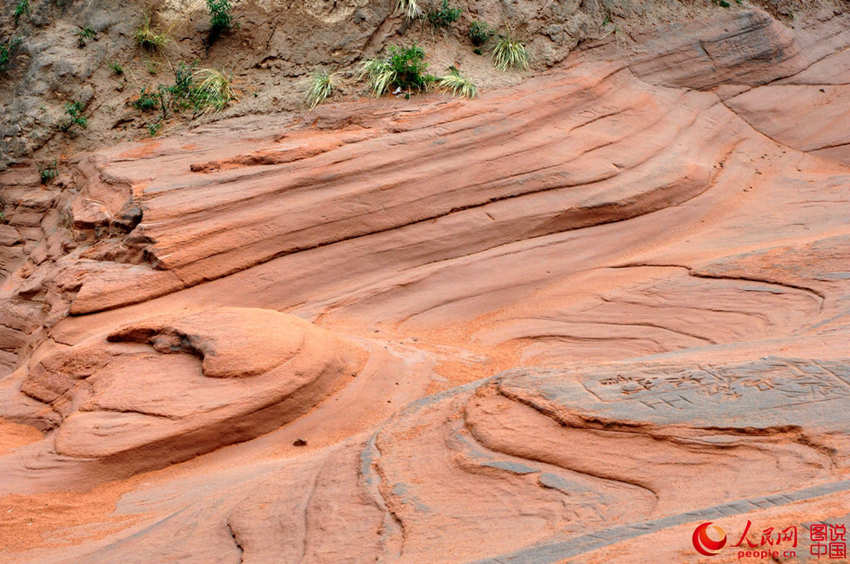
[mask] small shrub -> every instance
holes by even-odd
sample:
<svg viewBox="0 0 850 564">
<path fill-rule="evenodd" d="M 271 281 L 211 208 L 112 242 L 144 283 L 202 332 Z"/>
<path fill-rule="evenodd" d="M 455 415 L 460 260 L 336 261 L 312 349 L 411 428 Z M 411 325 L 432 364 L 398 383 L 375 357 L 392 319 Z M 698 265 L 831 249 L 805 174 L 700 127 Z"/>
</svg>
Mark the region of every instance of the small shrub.
<svg viewBox="0 0 850 564">
<path fill-rule="evenodd" d="M 206 0 L 207 5 L 210 15 L 210 21 L 211 27 L 209 33 L 209 39 L 208 44 L 212 45 L 224 32 L 229 31 L 232 27 L 232 6 L 230 0 Z"/>
<path fill-rule="evenodd" d="M 21 38 L 17 37 L 15 38 L 11 38 L 5 42 L 0 44 L 0 72 L 4 72 L 9 68 L 14 57 L 17 52 L 19 47 L 22 42 Z"/>
<path fill-rule="evenodd" d="M 425 73 L 428 64 L 424 62 L 425 52 L 419 47 L 415 45 L 405 48 L 391 46 L 388 57 L 381 59 L 373 59 L 365 61 L 361 73 L 361 77 L 368 77 L 374 96 L 379 97 L 388 91 L 392 86 L 407 91 L 408 95 L 412 92 L 425 90 L 435 78 Z"/>
<path fill-rule="evenodd" d="M 29 0 L 19 0 L 15 8 L 14 15 L 13 13 L 15 25 L 18 25 L 21 16 L 26 15 L 30 15 L 30 4 Z"/>
<path fill-rule="evenodd" d="M 135 35 L 135 39 L 138 46 L 147 51 L 152 52 L 159 51 L 168 41 L 167 36 L 163 33 L 159 33 L 154 30 L 151 25 L 151 19 L 150 15 L 146 15 L 144 20 L 141 25 L 137 28 Z"/>
<path fill-rule="evenodd" d="M 124 70 L 122 66 L 117 62 L 109 62 L 109 66 L 115 75 L 119 75 L 120 76 L 124 74 Z"/>
<path fill-rule="evenodd" d="M 325 70 L 315 72 L 311 78 L 311 85 L 306 94 L 306 102 L 310 109 L 314 109 L 318 105 L 330 96 L 335 88 L 334 77 Z"/>
<path fill-rule="evenodd" d="M 494 65 L 500 70 L 505 71 L 511 69 L 528 70 L 528 55 L 524 44 L 512 37 L 510 30 L 509 29 L 506 35 L 500 37 L 500 38 L 493 50 L 492 55 Z"/>
<path fill-rule="evenodd" d="M 439 86 L 443 91 L 448 92 L 456 96 L 461 96 L 469 98 L 474 98 L 477 94 L 477 88 L 475 84 L 465 77 L 461 75 L 457 68 L 451 67 L 448 75 L 444 76 L 439 79 Z"/>
<path fill-rule="evenodd" d="M 72 102 L 66 102 L 65 107 L 66 113 L 68 117 L 61 125 L 61 129 L 64 131 L 68 131 L 75 125 L 76 125 L 83 129 L 87 128 L 87 118 L 83 116 L 84 106 L 79 101 L 74 101 Z"/>
<path fill-rule="evenodd" d="M 41 184 L 45 185 L 49 183 L 58 176 L 57 162 L 54 159 L 52 162 L 45 165 L 39 168 L 40 180 Z"/>
<path fill-rule="evenodd" d="M 96 39 L 96 32 L 92 28 L 88 27 L 80 27 L 76 34 L 78 39 L 78 45 L 81 49 L 86 46 L 88 40 Z"/>
<path fill-rule="evenodd" d="M 169 86 L 161 84 L 154 90 L 142 89 L 137 99 L 131 103 L 136 109 L 145 112 L 160 110 L 161 114 L 156 123 L 147 125 L 149 129 L 155 125 L 158 132 L 162 121 L 167 118 L 169 108 L 178 112 L 192 108 L 196 115 L 222 110 L 230 102 L 237 99 L 230 78 L 220 71 L 208 68 L 196 70 L 194 66 L 180 63 L 175 70 L 175 83 Z M 157 132 L 151 132 L 152 137 Z"/>
<path fill-rule="evenodd" d="M 210 68 L 202 68 L 193 73 L 193 79 L 192 98 L 195 106 L 196 112 L 201 113 L 215 112 L 223 110 L 230 101 L 237 99 L 232 84 L 232 80 L 220 71 Z"/>
<path fill-rule="evenodd" d="M 477 47 L 480 47 L 487 43 L 494 33 L 492 29 L 487 23 L 479 21 L 473 21 L 470 25 L 468 31 L 468 36 L 473 45 Z"/>
<path fill-rule="evenodd" d="M 147 130 L 151 137 L 155 137 L 161 129 L 162 123 L 159 121 L 155 122 L 147 123 Z"/>
<path fill-rule="evenodd" d="M 462 10 L 459 8 L 453 8 L 448 5 L 448 0 L 442 0 L 442 3 L 439 9 L 433 9 L 428 11 L 427 16 L 428 20 L 435 29 L 447 28 L 460 17 Z"/>
<path fill-rule="evenodd" d="M 158 93 L 154 92 L 150 92 L 144 87 L 143 87 L 138 97 L 132 104 L 135 108 L 141 111 L 152 111 L 158 109 L 160 106 L 160 97 Z"/>
<path fill-rule="evenodd" d="M 168 87 L 168 91 L 174 99 L 183 100 L 192 98 L 193 76 L 195 71 L 194 64 L 190 65 L 181 62 L 175 70 L 175 81 L 173 85 Z"/>
<path fill-rule="evenodd" d="M 416 18 L 421 15 L 421 11 L 417 4 L 417 0 L 398 0 L 397 3 L 396 10 L 404 14 L 407 19 L 411 20 Z"/>
</svg>

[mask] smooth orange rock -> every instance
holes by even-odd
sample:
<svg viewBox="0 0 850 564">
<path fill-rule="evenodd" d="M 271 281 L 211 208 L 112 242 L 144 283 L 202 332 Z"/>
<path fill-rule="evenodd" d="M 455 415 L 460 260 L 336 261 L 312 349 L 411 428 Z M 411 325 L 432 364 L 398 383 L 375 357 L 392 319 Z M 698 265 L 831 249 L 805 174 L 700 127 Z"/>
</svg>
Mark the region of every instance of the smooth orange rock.
<svg viewBox="0 0 850 564">
<path fill-rule="evenodd" d="M 850 429 L 845 416 L 850 398 L 850 170 L 847 159 L 848 16 L 829 11 L 815 24 L 789 27 L 759 9 L 719 10 L 717 20 L 673 27 L 643 42 L 644 52 L 624 56 L 613 40 L 589 46 L 549 72 L 470 101 L 428 95 L 411 101 L 381 99 L 326 106 L 307 118 L 252 116 L 212 124 L 178 137 L 105 149 L 75 159 L 75 182 L 36 192 L 36 176 L 14 169 L 0 177 L 8 189 L 9 226 L 0 226 L 0 352 L 0 417 L 44 431 L 22 441 L 20 426 L 0 426 L 13 448 L 0 455 L 4 509 L 30 511 L 52 492 L 87 491 L 81 504 L 46 503 L 37 527 L 51 538 L 22 533 L 26 520 L 10 520 L 11 559 L 33 561 L 337 562 L 374 560 L 416 562 L 692 561 L 698 557 L 691 540 L 695 526 L 710 521 L 737 533 L 749 519 L 760 529 L 846 520 L 850 469 Z M 84 522 L 95 532 L 81 540 L 77 526 Z M 90 511 L 98 498 L 112 513 Z"/>
</svg>

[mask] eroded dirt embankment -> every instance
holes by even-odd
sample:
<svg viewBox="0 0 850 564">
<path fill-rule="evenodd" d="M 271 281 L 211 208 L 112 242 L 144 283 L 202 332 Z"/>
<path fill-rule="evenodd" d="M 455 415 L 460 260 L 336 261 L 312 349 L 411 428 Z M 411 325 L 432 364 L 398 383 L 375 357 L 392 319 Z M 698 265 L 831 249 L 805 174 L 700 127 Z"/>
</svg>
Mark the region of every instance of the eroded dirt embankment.
<svg viewBox="0 0 850 564">
<path fill-rule="evenodd" d="M 73 167 L 44 190 L 31 168 L 3 173 L 8 224 L 2 226 L 0 433 L 10 441 L 0 458 L 2 505 L 11 517 L 0 529 L 9 557 L 23 561 L 332 561 L 342 560 L 437 561 L 649 558 L 661 540 L 671 562 L 693 558 L 690 523 L 715 520 L 786 524 L 843 519 L 847 504 L 850 301 L 850 173 L 847 132 L 835 124 L 847 111 L 850 39 L 847 17 L 831 13 L 815 26 L 792 29 L 766 12 L 751 8 L 667 31 L 645 42 L 645 53 L 624 59 L 613 44 L 574 54 L 552 70 L 470 100 L 360 101 L 322 107 L 309 122 L 245 116 L 174 136 L 105 148 L 73 158 Z"/>
</svg>

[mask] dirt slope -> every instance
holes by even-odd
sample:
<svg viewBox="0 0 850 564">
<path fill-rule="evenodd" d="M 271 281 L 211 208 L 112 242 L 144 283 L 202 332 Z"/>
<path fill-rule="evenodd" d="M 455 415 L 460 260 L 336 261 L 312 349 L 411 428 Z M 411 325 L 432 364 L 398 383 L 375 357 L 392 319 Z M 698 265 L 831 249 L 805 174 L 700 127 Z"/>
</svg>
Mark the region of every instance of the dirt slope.
<svg viewBox="0 0 850 564">
<path fill-rule="evenodd" d="M 26 562 L 264 562 L 395 561 L 413 562 L 698 561 L 691 538 L 695 525 L 715 521 L 734 538 L 749 519 L 757 528 L 797 526 L 802 540 L 811 521 L 847 522 L 850 499 L 850 431 L 845 415 L 850 397 L 850 229 L 850 164 L 848 118 L 850 18 L 831 9 L 817 21 L 794 29 L 767 11 L 750 7 L 663 29 L 628 58 L 614 41 L 574 52 L 554 68 L 467 101 L 429 95 L 413 100 L 359 100 L 324 106 L 312 114 L 251 115 L 215 122 L 177 135 L 109 146 L 74 156 L 55 183 L 41 189 L 34 167 L 16 166 L 0 175 L 9 223 L 1 226 L 0 399 L 1 546 L 6 560 Z M 737 561 L 735 549 L 727 548 L 711 561 Z"/>
</svg>

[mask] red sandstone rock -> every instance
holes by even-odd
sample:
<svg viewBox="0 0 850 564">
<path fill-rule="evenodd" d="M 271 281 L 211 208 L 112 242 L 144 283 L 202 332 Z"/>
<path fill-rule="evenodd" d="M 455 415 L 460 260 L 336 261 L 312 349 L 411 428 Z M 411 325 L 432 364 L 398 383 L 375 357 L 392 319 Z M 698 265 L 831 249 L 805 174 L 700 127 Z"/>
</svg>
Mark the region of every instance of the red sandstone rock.
<svg viewBox="0 0 850 564">
<path fill-rule="evenodd" d="M 828 17 L 813 29 L 791 29 L 759 10 L 744 10 L 647 39 L 644 52 L 626 60 L 608 44 L 579 53 L 557 69 L 476 100 L 361 101 L 322 108 L 312 120 L 249 118 L 212 125 L 183 136 L 106 149 L 75 159 L 79 190 L 36 191 L 36 180 L 17 170 L 2 175 L 14 207 L 0 233 L 0 266 L 7 277 L 0 288 L 0 364 L 9 374 L 0 381 L 0 436 L 12 437 L 0 460 L 11 509 L 69 489 L 101 509 L 83 520 L 95 531 L 81 539 L 58 518 L 38 527 L 73 546 L 30 543 L 10 556 L 26 561 L 414 561 L 696 561 L 690 535 L 697 524 L 714 520 L 730 530 L 749 519 L 763 526 L 847 519 L 850 434 L 845 415 L 850 397 L 850 238 L 850 173 L 846 151 L 850 37 L 845 16 Z M 46 432 L 25 434 L 8 422 L 25 423 Z"/>
</svg>

